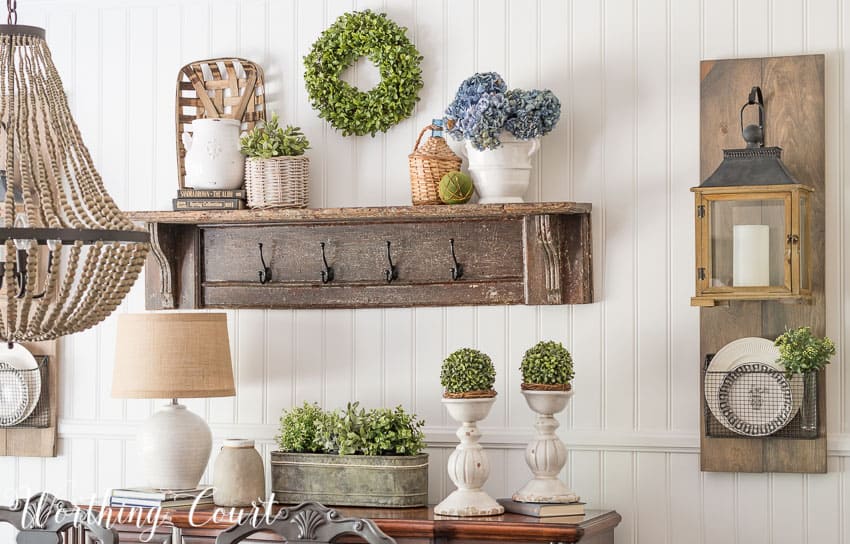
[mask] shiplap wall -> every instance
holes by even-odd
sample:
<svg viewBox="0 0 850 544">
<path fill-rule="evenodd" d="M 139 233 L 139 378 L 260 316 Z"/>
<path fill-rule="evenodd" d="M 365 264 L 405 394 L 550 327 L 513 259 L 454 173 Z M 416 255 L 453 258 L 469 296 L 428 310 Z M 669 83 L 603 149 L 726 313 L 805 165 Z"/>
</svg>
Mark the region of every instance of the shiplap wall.
<svg viewBox="0 0 850 544">
<path fill-rule="evenodd" d="M 850 71 L 844 40 L 850 39 L 850 6 L 835 0 L 293 0 L 195 1 L 153 0 L 20 1 L 20 22 L 45 25 L 74 113 L 110 191 L 123 209 L 167 209 L 175 190 L 173 95 L 177 69 L 187 61 L 236 54 L 260 62 L 265 67 L 270 105 L 286 122 L 300 125 L 312 141 L 311 204 L 317 206 L 409 204 L 406 158 L 418 129 L 443 110 L 459 82 L 474 71 L 499 70 L 512 87 L 550 87 L 563 101 L 563 117 L 536 157 L 529 199 L 592 201 L 597 304 L 571 307 L 501 307 L 340 311 L 242 311 L 229 313 L 238 397 L 188 402 L 211 422 L 217 439 L 236 436 L 257 438 L 265 455 L 272 447 L 279 410 L 306 400 L 338 407 L 355 398 L 370 406 L 403 404 L 427 419 L 431 458 L 431 501 L 437 501 L 452 489 L 443 469 L 455 432 L 439 403 L 438 365 L 446 352 L 471 344 L 491 354 L 498 369 L 498 402 L 483 427 L 493 469 L 487 490 L 499 497 L 513 492 L 529 475 L 522 456 L 533 418 L 519 393 L 518 363 L 523 351 L 540 338 L 561 339 L 574 354 L 577 367 L 573 404 L 559 420 L 571 453 L 564 477 L 594 508 L 616 508 L 623 516 L 617 543 L 764 542 L 850 543 L 850 367 L 841 353 L 828 370 L 829 473 L 825 475 L 701 474 L 698 453 L 698 312 L 688 304 L 692 291 L 692 198 L 687 189 L 698 182 L 699 59 L 826 52 L 827 56 L 827 332 L 842 346 L 849 341 L 846 292 L 850 287 L 849 197 L 842 183 L 849 151 L 850 97 L 844 96 Z M 153 402 L 113 400 L 109 395 L 115 327 L 111 319 L 94 330 L 63 340 L 60 456 L 54 459 L 0 458 L 0 493 L 3 499 L 44 488 L 74 499 L 103 494 L 108 487 L 138 483 L 133 438 L 136 423 L 154 410 Z M 302 79 L 301 59 L 315 38 L 342 12 L 367 8 L 383 10 L 405 27 L 423 55 L 424 88 L 415 115 L 378 138 L 342 138 L 310 109 Z M 120 311 L 143 311 L 143 294 L 137 286 Z"/>
</svg>

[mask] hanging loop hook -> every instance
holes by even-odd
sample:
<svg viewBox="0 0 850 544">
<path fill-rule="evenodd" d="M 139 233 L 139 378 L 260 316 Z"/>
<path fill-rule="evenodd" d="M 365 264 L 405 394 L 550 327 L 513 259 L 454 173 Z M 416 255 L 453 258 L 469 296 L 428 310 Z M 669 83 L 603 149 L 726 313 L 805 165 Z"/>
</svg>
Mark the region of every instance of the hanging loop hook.
<svg viewBox="0 0 850 544">
<path fill-rule="evenodd" d="M 747 103 L 742 106 L 739 113 L 741 134 L 746 143 L 748 148 L 763 147 L 765 139 L 765 116 L 763 95 L 759 86 L 753 86 L 750 92 Z M 748 125 L 744 128 L 743 121 L 744 110 L 750 105 L 754 105 L 758 107 L 758 125 Z"/>
<path fill-rule="evenodd" d="M 451 268 L 451 276 L 453 281 L 459 280 L 463 275 L 463 265 L 459 263 L 456 257 L 455 248 L 455 242 L 453 238 L 450 241 L 451 259 L 452 257 L 453 265 Z"/>
<path fill-rule="evenodd" d="M 391 254 L 391 242 L 387 240 L 386 245 L 386 255 L 388 263 L 389 268 L 384 270 L 387 283 L 391 283 L 398 278 L 398 274 L 397 267 L 394 265 Z"/>
<path fill-rule="evenodd" d="M 265 284 L 271 281 L 272 275 L 271 269 L 266 263 L 264 259 L 263 250 L 263 244 L 258 242 L 259 253 L 262 266 L 262 270 L 258 271 L 259 280 L 261 284 Z"/>
<path fill-rule="evenodd" d="M 7 20 L 7 24 L 12 25 L 17 23 L 17 14 L 16 10 L 17 6 L 17 0 L 7 0 L 7 13 L 8 11 Z"/>
<path fill-rule="evenodd" d="M 320 242 L 321 250 L 322 264 L 321 277 L 322 283 L 326 284 L 330 282 L 334 279 L 334 272 L 333 268 L 328 266 L 325 251 L 325 242 Z"/>
</svg>

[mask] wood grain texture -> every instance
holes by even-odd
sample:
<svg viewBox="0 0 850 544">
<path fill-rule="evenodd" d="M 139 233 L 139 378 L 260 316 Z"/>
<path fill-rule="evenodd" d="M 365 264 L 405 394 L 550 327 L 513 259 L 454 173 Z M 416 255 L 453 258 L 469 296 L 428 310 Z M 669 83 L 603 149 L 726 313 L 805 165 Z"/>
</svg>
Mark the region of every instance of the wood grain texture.
<svg viewBox="0 0 850 544">
<path fill-rule="evenodd" d="M 134 221 L 153 223 L 209 225 L 241 223 L 276 223 L 333 221 L 338 222 L 375 221 L 426 220 L 500 218 L 522 217 L 533 214 L 578 214 L 589 213 L 593 207 L 589 203 L 569 202 L 533 202 L 535 203 L 442 205 L 363 207 L 252 210 L 214 211 L 132 211 L 125 214 Z"/>
<path fill-rule="evenodd" d="M 266 221 L 217 222 L 215 218 L 230 214 L 210 214 L 203 225 L 171 223 L 172 218 L 181 219 L 182 213 L 162 214 L 152 212 L 135 217 L 147 217 L 154 247 L 146 264 L 146 305 L 147 309 L 238 308 L 358 308 L 514 304 L 581 304 L 593 301 L 590 214 L 574 203 L 470 206 L 467 211 L 444 213 L 450 206 L 324 210 L 288 210 L 266 216 Z M 451 241 L 459 264 L 464 268 L 461 278 L 452 278 Z M 323 283 L 322 244 L 328 265 L 333 271 L 333 280 Z M 387 244 L 396 276 L 388 283 L 386 273 L 390 268 Z"/>
<path fill-rule="evenodd" d="M 812 290 L 811 302 L 807 304 L 786 304 L 776 301 L 731 301 L 725 306 L 700 309 L 700 366 L 706 355 L 713 353 L 730 341 L 747 336 L 775 338 L 786 328 L 811 326 L 816 335 L 825 335 L 824 280 L 824 193 L 825 189 L 824 122 L 824 55 L 753 59 L 704 61 L 702 65 L 701 110 L 701 179 L 708 177 L 722 158 L 722 150 L 744 146 L 739 131 L 739 110 L 753 86 L 759 85 L 764 93 L 766 116 L 765 132 L 766 144 L 783 147 L 783 161 L 800 183 L 811 186 L 815 191 L 811 194 Z M 810 440 L 795 440 L 771 438 L 714 438 L 705 436 L 705 424 L 701 417 L 701 469 L 706 471 L 759 472 L 826 472 L 826 392 L 822 378 L 819 384 L 819 438 Z M 704 402 L 704 380 L 700 381 L 700 408 Z"/>
<path fill-rule="evenodd" d="M 605 537 L 613 537 L 613 531 L 621 521 L 621 516 L 615 511 L 589 510 L 582 522 L 566 522 L 558 518 L 537 518 L 513 514 L 471 518 L 456 518 L 434 515 L 432 507 L 395 509 L 391 508 L 366 508 L 341 507 L 335 508 L 342 516 L 371 519 L 383 531 L 398 541 L 413 539 L 424 542 L 458 543 L 472 541 L 503 542 L 606 542 Z M 217 517 L 212 517 L 216 507 L 201 506 L 192 514 L 184 510 L 163 510 L 161 521 L 168 525 L 180 528 L 185 537 L 203 539 L 213 537 L 234 523 L 228 519 L 228 510 L 220 510 Z M 130 526 L 120 526 L 123 531 L 130 531 Z M 111 512 L 103 512 L 107 517 Z"/>
<path fill-rule="evenodd" d="M 28 428 L 24 427 L 0 428 L 0 456 L 39 457 L 54 457 L 57 453 L 58 408 L 59 404 L 58 384 L 59 368 L 58 342 L 54 341 L 27 343 L 22 344 L 34 355 L 44 355 L 49 357 L 48 368 L 48 385 L 49 426 L 42 428 Z"/>
</svg>

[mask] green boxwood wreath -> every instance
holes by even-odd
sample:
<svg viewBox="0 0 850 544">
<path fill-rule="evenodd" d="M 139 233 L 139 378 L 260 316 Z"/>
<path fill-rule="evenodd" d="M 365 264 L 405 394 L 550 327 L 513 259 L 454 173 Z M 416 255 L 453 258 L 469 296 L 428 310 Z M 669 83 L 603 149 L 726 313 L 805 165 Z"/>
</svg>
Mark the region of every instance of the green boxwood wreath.
<svg viewBox="0 0 850 544">
<path fill-rule="evenodd" d="M 342 14 L 315 42 L 309 54 L 304 57 L 306 86 L 313 107 L 318 110 L 321 118 L 325 119 L 345 136 L 372 134 L 384 131 L 411 115 L 418 98 L 418 92 L 423 86 L 420 63 L 423 58 L 405 34 L 406 29 L 397 25 L 385 15 L 366 10 Z M 365 56 L 377 66 L 382 79 L 372 90 L 363 92 L 341 80 L 340 75 L 361 56 Z"/>
</svg>

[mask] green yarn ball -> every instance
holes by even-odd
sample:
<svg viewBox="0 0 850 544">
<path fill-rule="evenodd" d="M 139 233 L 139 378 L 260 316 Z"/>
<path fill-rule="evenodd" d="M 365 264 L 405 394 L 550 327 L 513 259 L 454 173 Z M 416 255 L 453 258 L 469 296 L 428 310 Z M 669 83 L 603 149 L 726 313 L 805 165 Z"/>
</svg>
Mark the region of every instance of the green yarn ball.
<svg viewBox="0 0 850 544">
<path fill-rule="evenodd" d="M 472 180 L 470 176 L 464 173 L 457 171 L 447 173 L 443 176 L 440 182 L 438 192 L 440 199 L 446 204 L 463 204 L 469 201 L 472 197 L 474 188 Z"/>
</svg>

